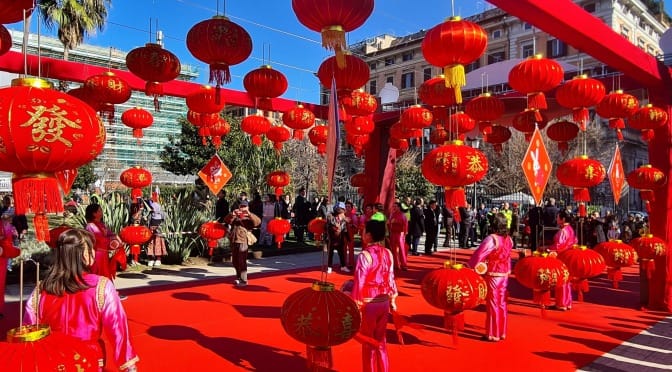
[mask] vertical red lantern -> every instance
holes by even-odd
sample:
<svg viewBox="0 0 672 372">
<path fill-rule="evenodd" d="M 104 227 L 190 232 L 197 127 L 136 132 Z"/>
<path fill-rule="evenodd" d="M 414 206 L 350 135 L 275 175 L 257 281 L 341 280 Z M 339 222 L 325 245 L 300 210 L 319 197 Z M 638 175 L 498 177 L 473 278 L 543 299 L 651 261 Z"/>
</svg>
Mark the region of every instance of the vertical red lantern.
<svg viewBox="0 0 672 372">
<path fill-rule="evenodd" d="M 664 173 L 660 170 L 651 166 L 650 164 L 646 164 L 632 171 L 626 176 L 626 180 L 629 186 L 640 190 L 640 197 L 645 203 L 647 212 L 651 212 L 650 202 L 655 201 L 654 190 L 662 188 L 667 182 L 667 178 Z"/>
<path fill-rule="evenodd" d="M 262 136 L 268 132 L 271 128 L 272 124 L 269 119 L 263 116 L 259 115 L 250 115 L 242 119 L 241 124 L 241 130 L 250 135 L 252 144 L 256 146 L 261 146 L 262 142 Z"/>
<path fill-rule="evenodd" d="M 267 231 L 274 236 L 277 247 L 280 248 L 286 234 L 288 234 L 291 229 L 291 224 L 289 220 L 279 217 L 275 217 L 273 220 L 269 221 L 267 227 Z"/>
<path fill-rule="evenodd" d="M 282 120 L 286 126 L 294 130 L 293 135 L 293 139 L 302 140 L 304 135 L 303 131 L 311 127 L 315 124 L 315 115 L 309 110 L 299 103 L 298 105 L 283 113 Z"/>
<path fill-rule="evenodd" d="M 312 145 L 317 147 L 318 154 L 323 155 L 326 153 L 326 145 L 328 134 L 328 127 L 325 125 L 316 125 L 309 131 L 308 136 L 310 141 Z"/>
<path fill-rule="evenodd" d="M 307 227 L 308 231 L 314 234 L 314 238 L 316 245 L 320 245 L 326 233 L 326 224 L 327 224 L 326 220 L 320 217 L 318 217 L 313 219 L 308 223 Z"/>
<path fill-rule="evenodd" d="M 619 283 L 623 278 L 621 270 L 622 267 L 628 267 L 634 265 L 637 261 L 637 253 L 633 247 L 624 243 L 620 240 L 610 240 L 610 241 L 599 243 L 593 249 L 604 257 L 606 265 L 608 266 L 608 279 L 613 280 L 613 288 L 619 288 Z"/>
<path fill-rule="evenodd" d="M 585 74 L 576 76 L 571 80 L 566 82 L 557 88 L 555 97 L 559 105 L 572 110 L 573 114 L 573 121 L 579 126 L 582 131 L 586 131 L 586 126 L 589 121 L 589 113 L 588 108 L 597 105 L 604 97 L 606 93 L 606 89 L 603 83 L 598 80 L 590 78 Z"/>
<path fill-rule="evenodd" d="M 328 58 L 322 62 L 318 69 L 317 74 L 321 84 L 327 89 L 330 89 L 332 84 L 332 77 L 340 96 L 344 94 L 349 94 L 353 91 L 358 89 L 365 85 L 369 80 L 370 76 L 370 70 L 369 66 L 363 59 L 349 54 L 345 54 L 346 65 L 343 67 L 339 67 L 336 62 L 336 58 L 332 57 Z"/>
<path fill-rule="evenodd" d="M 152 182 L 152 174 L 147 170 L 139 166 L 135 166 L 128 169 L 124 171 L 120 174 L 120 182 L 126 186 L 132 189 L 131 196 L 133 200 L 135 200 L 142 197 L 142 188 L 149 186 Z"/>
<path fill-rule="evenodd" d="M 635 129 L 641 130 L 643 139 L 648 142 L 653 138 L 653 130 L 654 130 L 664 125 L 668 120 L 668 115 L 666 111 L 650 104 L 647 105 L 637 110 L 628 120 L 629 126 Z"/>
<path fill-rule="evenodd" d="M 578 292 L 578 301 L 583 301 L 583 293 L 589 291 L 588 278 L 594 277 L 603 273 L 606 267 L 605 259 L 597 252 L 584 246 L 577 245 L 570 249 L 561 252 L 558 257 L 568 268 L 573 289 Z"/>
<path fill-rule="evenodd" d="M 609 127 L 616 130 L 618 140 L 623 140 L 623 136 L 621 130 L 625 128 L 624 118 L 630 117 L 632 115 L 638 110 L 639 102 L 637 98 L 620 90 L 616 90 L 606 95 L 599 103 L 596 107 L 596 111 L 599 116 L 609 121 Z"/>
<path fill-rule="evenodd" d="M 210 128 L 210 132 L 212 144 L 218 149 L 220 148 L 222 142 L 221 138 L 226 136 L 230 131 L 230 124 L 223 118 L 219 117 L 219 118 Z"/>
<path fill-rule="evenodd" d="M 306 345 L 308 370 L 327 370 L 333 367 L 331 352 L 331 347 L 344 343 L 353 338 L 359 330 L 361 322 L 361 316 L 356 304 L 351 297 L 335 289 L 333 283 L 323 282 L 316 282 L 309 288 L 305 288 L 290 295 L 282 305 L 280 317 L 281 323 L 286 333 L 294 339 Z"/>
<path fill-rule="evenodd" d="M 153 122 L 153 117 L 151 113 L 139 107 L 135 107 L 127 110 L 123 114 L 122 112 L 121 120 L 123 124 L 133 129 L 133 137 L 139 139 L 143 137 L 143 129 L 151 126 Z"/>
<path fill-rule="evenodd" d="M 290 139 L 290 133 L 288 129 L 281 125 L 273 125 L 266 134 L 267 138 L 273 143 L 274 147 L 278 153 L 283 149 L 283 143 Z"/>
<path fill-rule="evenodd" d="M 225 108 L 225 102 L 221 96 L 221 92 L 207 85 L 204 85 L 199 87 L 196 91 L 189 93 L 186 97 L 186 104 L 189 110 L 201 113 L 219 113 Z"/>
<path fill-rule="evenodd" d="M 558 181 L 565 186 L 574 187 L 574 200 L 578 202 L 590 202 L 590 196 L 588 188 L 596 186 L 602 182 L 606 176 L 606 168 L 598 161 L 587 157 L 586 154 L 564 162 L 559 166 L 556 175 Z M 586 216 L 586 209 L 584 203 L 579 203 L 579 214 L 582 218 Z"/>
<path fill-rule="evenodd" d="M 546 133 L 549 138 L 554 141 L 558 142 L 558 149 L 563 154 L 567 151 L 568 147 L 568 142 L 575 138 L 578 134 L 580 128 L 575 124 L 568 121 L 560 121 L 552 124 L 546 129 Z"/>
<path fill-rule="evenodd" d="M 633 239 L 629 243 L 636 251 L 640 260 L 640 264 L 646 273 L 648 278 L 651 279 L 651 277 L 656 268 L 655 260 L 666 256 L 667 252 L 667 243 L 662 239 L 650 234 L 645 234 L 637 238 Z"/>
<path fill-rule="evenodd" d="M 0 24 L 0 56 L 5 54 L 6 53 L 11 49 L 12 45 L 12 40 L 11 35 L 5 26 Z"/>
<path fill-rule="evenodd" d="M 484 93 L 469 101 L 465 106 L 465 112 L 479 124 L 480 131 L 484 134 L 489 134 L 491 131 L 492 122 L 500 118 L 504 114 L 505 108 L 504 103 L 498 98 L 493 96 L 489 93 Z"/>
<path fill-rule="evenodd" d="M 279 71 L 272 69 L 270 65 L 264 65 L 257 69 L 251 71 L 246 74 L 243 81 L 244 86 L 248 93 L 255 98 L 258 108 L 264 110 L 273 110 L 271 99 L 281 96 L 287 90 L 288 84 L 286 77 Z"/>
<path fill-rule="evenodd" d="M 93 99 L 100 104 L 100 112 L 105 113 L 110 124 L 113 122 L 115 109 L 113 105 L 123 103 L 129 100 L 131 96 L 131 89 L 127 82 L 123 79 L 115 75 L 113 72 L 108 71 L 101 74 L 95 75 L 87 78 L 84 84 L 87 90 L 93 95 Z"/>
<path fill-rule="evenodd" d="M 516 280 L 522 285 L 533 290 L 533 301 L 541 306 L 542 312 L 542 316 L 545 315 L 545 308 L 550 305 L 550 290 L 561 287 L 568 282 L 570 274 L 564 263 L 558 259 L 544 254 L 537 254 L 535 251 L 535 255 L 526 257 L 517 262 L 514 268 Z"/>
<path fill-rule="evenodd" d="M 163 96 L 163 83 L 173 80 L 178 77 L 181 71 L 181 64 L 177 56 L 171 52 L 164 49 L 160 44 L 152 43 L 147 43 L 145 46 L 133 49 L 126 56 L 126 64 L 129 70 L 135 75 L 146 81 L 145 94 L 154 97 L 154 106 L 157 112 L 160 108 L 158 97 Z"/>
<path fill-rule="evenodd" d="M 547 109 L 547 104 L 544 93 L 558 86 L 562 81 L 564 77 L 564 71 L 561 65 L 557 62 L 551 59 L 544 58 L 540 55 L 535 55 L 520 62 L 511 69 L 508 77 L 510 86 L 519 92 L 527 94 L 528 102 L 527 107 L 531 109 Z"/>
<path fill-rule="evenodd" d="M 133 225 L 127 226 L 121 229 L 119 233 L 119 236 L 122 241 L 130 246 L 130 252 L 133 258 L 136 263 L 141 250 L 141 246 L 149 241 L 152 237 L 152 231 L 146 226 L 137 224 Z M 116 272 L 116 266 L 112 272 Z"/>
<path fill-rule="evenodd" d="M 452 17 L 434 27 L 427 32 L 421 46 L 423 55 L 430 64 L 443 68 L 444 79 L 446 87 L 453 88 L 456 103 L 462 103 L 461 87 L 466 85 L 466 80 L 464 66 L 476 60 L 485 52 L 487 45 L 487 34 L 478 24 L 463 20 L 459 17 Z"/>
<path fill-rule="evenodd" d="M 290 177 L 288 173 L 283 171 L 275 171 L 268 174 L 266 178 L 268 185 L 275 188 L 275 196 L 281 196 L 284 192 L 283 188 L 290 184 Z"/>
<path fill-rule="evenodd" d="M 227 230 L 225 225 L 216 221 L 210 221 L 202 224 L 199 228 L 199 235 L 206 240 L 209 249 L 208 253 L 211 257 L 216 246 L 217 248 L 218 240 L 223 238 L 227 235 Z"/>
<path fill-rule="evenodd" d="M 202 21 L 193 26 L 188 32 L 186 41 L 187 47 L 192 55 L 199 60 L 210 65 L 209 83 L 215 83 L 217 94 L 216 99 L 219 103 L 219 87 L 224 84 L 230 82 L 231 78 L 229 67 L 240 63 L 246 60 L 252 52 L 252 39 L 245 29 L 223 16 L 217 15 L 211 19 Z"/>
</svg>

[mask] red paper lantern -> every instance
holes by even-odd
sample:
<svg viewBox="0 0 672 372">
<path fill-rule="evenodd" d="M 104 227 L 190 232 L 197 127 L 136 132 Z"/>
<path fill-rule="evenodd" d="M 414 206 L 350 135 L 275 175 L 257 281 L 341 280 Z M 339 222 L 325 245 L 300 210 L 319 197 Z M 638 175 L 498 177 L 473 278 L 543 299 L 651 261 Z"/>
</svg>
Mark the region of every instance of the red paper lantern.
<svg viewBox="0 0 672 372">
<path fill-rule="evenodd" d="M 130 225 L 132 226 L 127 226 L 121 229 L 119 233 L 119 236 L 122 241 L 130 246 L 130 253 L 136 257 L 140 254 L 141 246 L 149 241 L 152 237 L 152 232 L 147 226 L 137 225 Z"/>
<path fill-rule="evenodd" d="M 333 283 L 323 282 L 316 282 L 309 288 L 305 288 L 291 294 L 285 301 L 281 309 L 280 317 L 283 328 L 288 335 L 307 346 L 307 360 L 309 370 L 332 369 L 331 347 L 347 342 L 354 337 L 360 328 L 361 320 L 360 312 L 354 300 L 349 296 L 335 289 Z"/>
<path fill-rule="evenodd" d="M 638 110 L 639 102 L 637 98 L 631 95 L 625 93 L 621 90 L 616 90 L 606 95 L 595 108 L 599 116 L 609 121 L 609 127 L 616 130 L 618 140 L 622 140 L 623 136 L 621 130 L 625 128 L 624 119 L 634 114 Z"/>
<path fill-rule="evenodd" d="M 256 99 L 257 107 L 263 110 L 272 110 L 272 99 L 280 96 L 287 90 L 288 84 L 286 77 L 280 72 L 274 69 L 269 65 L 264 65 L 259 68 L 251 71 L 246 74 L 243 81 L 244 86 L 248 93 Z"/>
<path fill-rule="evenodd" d="M 346 142 L 352 146 L 356 156 L 362 156 L 365 147 L 368 143 L 370 139 L 370 134 L 355 135 L 357 134 L 346 133 Z"/>
<path fill-rule="evenodd" d="M 195 91 L 186 96 L 186 104 L 189 110 L 201 113 L 211 114 L 214 113 L 219 113 L 225 108 L 225 103 L 221 95 L 221 92 L 216 89 L 214 89 L 210 86 L 205 85 L 201 86 Z"/>
<path fill-rule="evenodd" d="M 88 105 L 96 112 L 101 111 L 102 106 L 95 98 L 91 92 L 87 89 L 85 85 L 82 85 L 81 87 L 69 90 L 67 94 L 79 99 Z"/>
<path fill-rule="evenodd" d="M 405 152 L 409 149 L 409 144 L 407 139 L 390 137 L 388 140 L 389 147 L 393 149 L 398 150 L 397 156 L 399 156 Z"/>
<path fill-rule="evenodd" d="M 122 112 L 121 120 L 123 124 L 133 129 L 133 137 L 138 139 L 143 137 L 143 129 L 148 127 L 152 125 L 153 121 L 153 117 L 151 113 L 141 108 L 136 107 L 126 110 L 123 114 Z"/>
<path fill-rule="evenodd" d="M 549 138 L 554 141 L 558 142 L 558 149 L 563 154 L 567 151 L 568 147 L 568 142 L 572 140 L 577 136 L 579 131 L 579 127 L 575 124 L 571 122 L 567 121 L 560 121 L 551 125 L 546 129 L 546 133 Z"/>
<path fill-rule="evenodd" d="M 347 62 L 344 61 L 342 51 L 347 50 L 347 44 L 345 38 L 345 32 L 350 32 L 364 24 L 373 11 L 374 5 L 374 0 L 323 0 L 319 1 L 311 0 L 292 0 L 292 8 L 300 23 L 313 31 L 320 32 L 322 37 L 322 46 L 329 50 L 334 50 L 340 66 L 344 66 Z"/>
<path fill-rule="evenodd" d="M 370 116 L 354 116 L 349 120 L 345 121 L 344 128 L 346 133 L 354 135 L 367 135 L 373 132 L 375 128 L 375 124 Z"/>
<path fill-rule="evenodd" d="M 6 53 L 11 49 L 12 45 L 12 40 L 11 35 L 4 25 L 0 25 L 0 56 L 5 54 Z"/>
<path fill-rule="evenodd" d="M 281 217 L 277 217 L 272 220 L 268 222 L 267 230 L 270 234 L 274 235 L 276 244 L 278 248 L 281 248 L 281 245 L 284 240 L 284 236 L 291 230 L 291 225 L 290 221 L 286 219 L 282 219 Z"/>
<path fill-rule="evenodd" d="M 597 252 L 584 246 L 575 245 L 572 249 L 565 250 L 557 256 L 567 267 L 569 271 L 573 289 L 578 292 L 578 301 L 583 301 L 583 293 L 589 291 L 588 278 L 594 277 L 603 273 L 606 267 L 605 259 Z"/>
<path fill-rule="evenodd" d="M 281 125 L 272 126 L 266 134 L 267 138 L 274 144 L 274 148 L 279 152 L 283 149 L 283 143 L 290 139 L 290 133 L 288 129 Z"/>
<path fill-rule="evenodd" d="M 463 20 L 459 17 L 452 17 L 434 27 L 427 32 L 421 46 L 423 55 L 430 64 L 443 68 L 443 73 L 446 87 L 453 88 L 456 103 L 462 103 L 461 87 L 466 85 L 466 80 L 464 66 L 478 59 L 485 52 L 487 45 L 487 33 L 478 24 Z"/>
<path fill-rule="evenodd" d="M 476 121 L 470 116 L 462 111 L 458 111 L 449 117 L 449 130 L 454 131 L 460 134 L 468 133 L 473 130 L 476 126 Z"/>
<path fill-rule="evenodd" d="M 318 154 L 324 155 L 326 152 L 326 145 L 328 134 L 328 127 L 325 125 L 316 125 L 310 130 L 308 134 L 311 144 L 317 147 Z"/>
<path fill-rule="evenodd" d="M 221 120 L 220 114 L 218 112 L 214 113 L 200 113 L 195 111 L 189 110 L 187 113 L 187 119 L 190 123 L 198 128 L 198 134 L 202 139 L 202 143 L 204 146 L 208 143 L 206 137 L 209 137 L 211 135 L 210 128 L 216 124 L 217 122 Z"/>
<path fill-rule="evenodd" d="M 65 225 L 60 225 L 60 226 L 53 228 L 49 230 L 49 239 L 46 243 L 50 248 L 55 249 L 59 238 L 61 234 L 68 230 L 72 229 L 72 227 Z"/>
<path fill-rule="evenodd" d="M 542 254 L 543 255 L 535 254 L 536 255 L 525 257 L 517 262 L 514 269 L 516 280 L 522 285 L 533 290 L 533 301 L 541 306 L 543 315 L 546 306 L 550 305 L 550 290 L 561 287 L 567 283 L 570 275 L 569 271 L 563 262 L 559 259 Z"/>
<path fill-rule="evenodd" d="M 108 71 L 101 74 L 95 75 L 87 78 L 84 84 L 87 90 L 93 95 L 93 99 L 99 103 L 100 112 L 106 114 L 109 123 L 112 124 L 115 110 L 114 105 L 123 103 L 129 100 L 132 92 L 127 82 L 123 79 L 115 75 L 113 72 Z"/>
<path fill-rule="evenodd" d="M 283 123 L 288 127 L 294 130 L 293 134 L 293 138 L 297 140 L 302 140 L 304 135 L 303 131 L 311 127 L 315 124 L 315 115 L 309 110 L 299 103 L 298 105 L 290 109 L 283 114 L 282 119 Z"/>
<path fill-rule="evenodd" d="M 400 122 L 403 127 L 407 129 L 423 129 L 429 127 L 433 121 L 433 117 L 432 113 L 428 110 L 419 105 L 414 105 L 404 110 L 401 115 Z"/>
<path fill-rule="evenodd" d="M 548 122 L 547 118 L 538 110 L 534 109 L 527 109 L 513 116 L 512 125 L 516 130 L 524 133 L 526 141 L 529 142 L 536 128 L 540 130 L 544 129 Z"/>
<path fill-rule="evenodd" d="M 238 64 L 246 60 L 252 52 L 252 39 L 245 29 L 223 16 L 217 15 L 211 19 L 202 21 L 193 26 L 188 32 L 186 41 L 187 47 L 192 55 L 197 59 L 208 64 L 210 68 L 209 83 L 215 83 L 219 103 L 219 87 L 231 81 L 229 66 Z"/>
<path fill-rule="evenodd" d="M 365 61 L 358 57 L 348 54 L 344 54 L 346 65 L 342 68 L 337 65 L 335 57 L 326 58 L 319 67 L 317 74 L 321 84 L 327 89 L 330 89 L 332 84 L 332 78 L 340 95 L 350 94 L 350 92 L 359 89 L 369 81 L 370 73 L 369 65 Z"/>
<path fill-rule="evenodd" d="M 313 219 L 308 223 L 307 227 L 308 231 L 314 234 L 314 238 L 316 245 L 320 243 L 324 237 L 326 233 L 326 227 L 327 223 L 326 220 L 320 217 L 318 217 Z"/>
<path fill-rule="evenodd" d="M 16 214 L 27 214 L 29 210 L 37 214 L 63 211 L 63 204 L 55 172 L 77 168 L 93 160 L 102 151 L 106 136 L 103 123 L 90 106 L 72 96 L 51 89 L 51 84 L 41 79 L 27 78 L 13 80 L 11 87 L 0 89 L 0 140 L 2 147 L 0 154 L 0 170 L 14 173 L 12 182 L 15 199 Z"/>
<path fill-rule="evenodd" d="M 343 97 L 339 97 L 339 102 L 344 108 L 348 115 L 359 116 L 367 116 L 373 114 L 376 110 L 378 106 L 376 98 L 372 95 L 360 90 L 355 90 L 348 94 L 344 94 Z"/>
<path fill-rule="evenodd" d="M 0 1 L 0 24 L 9 24 L 21 21 L 30 16 L 32 12 L 35 7 L 34 0 L 6 0 L 4 1 Z"/>
<path fill-rule="evenodd" d="M 135 166 L 128 169 L 124 171 L 120 174 L 120 182 L 126 186 L 132 189 L 131 196 L 133 201 L 142 197 L 142 188 L 149 186 L 152 182 L 152 176 L 151 172 L 139 166 Z"/>
<path fill-rule="evenodd" d="M 485 302 L 488 289 L 484 279 L 474 271 L 461 265 L 446 261 L 443 268 L 432 270 L 423 277 L 421 284 L 421 292 L 424 299 L 431 305 L 444 311 L 444 325 L 446 329 L 453 332 L 453 336 L 457 337 L 458 332 L 464 330 L 464 310 L 469 310 Z"/>
<path fill-rule="evenodd" d="M 442 128 L 436 128 L 430 132 L 430 138 L 429 136 L 430 143 L 437 145 L 442 145 L 449 140 L 450 140 L 450 133 L 446 130 Z"/>
<path fill-rule="evenodd" d="M 666 111 L 650 104 L 647 105 L 639 109 L 629 118 L 628 122 L 629 126 L 635 129 L 641 130 L 643 137 L 648 143 L 654 136 L 653 130 L 662 127 L 668 120 L 668 115 Z"/>
<path fill-rule="evenodd" d="M 637 238 L 633 239 L 629 243 L 636 251 L 640 259 L 640 264 L 646 273 L 648 278 L 650 279 L 656 267 L 655 260 L 666 256 L 667 252 L 667 244 L 663 239 L 656 237 L 651 234 L 645 234 Z"/>
<path fill-rule="evenodd" d="M 561 65 L 557 62 L 551 59 L 544 58 L 540 55 L 535 55 L 524 60 L 515 65 L 510 71 L 508 76 L 509 84 L 513 89 L 525 94 L 527 94 L 528 102 L 527 107 L 531 109 L 547 109 L 547 105 L 544 93 L 558 86 L 562 81 L 564 77 L 564 71 Z"/>
<path fill-rule="evenodd" d="M 573 121 L 578 124 L 582 131 L 586 131 L 586 124 L 590 121 L 588 108 L 597 105 L 604 97 L 606 93 L 606 89 L 603 83 L 598 80 L 590 78 L 586 75 L 578 75 L 571 80 L 566 82 L 557 88 L 555 97 L 559 105 L 572 110 L 573 114 Z"/>
<path fill-rule="evenodd" d="M 492 131 L 490 129 L 492 122 L 500 118 L 505 113 L 505 107 L 503 102 L 498 98 L 493 96 L 489 93 L 484 93 L 469 101 L 465 106 L 465 113 L 475 120 L 479 123 L 480 131 L 484 134 L 488 134 Z"/>
<path fill-rule="evenodd" d="M 456 104 L 455 91 L 451 88 L 447 87 L 445 81 L 445 77 L 441 74 L 440 76 L 432 78 L 422 83 L 418 91 L 418 98 L 425 104 L 436 107 L 444 107 L 451 106 Z"/>
<path fill-rule="evenodd" d="M 621 270 L 622 267 L 628 267 L 634 265 L 637 261 L 637 253 L 633 247 L 624 243 L 620 240 L 610 240 L 608 241 L 597 244 L 593 249 L 604 257 L 606 265 L 608 266 L 608 278 L 613 281 L 613 288 L 619 288 L 619 283 L 623 278 Z"/>
<path fill-rule="evenodd" d="M 484 135 L 484 141 L 492 145 L 496 153 L 499 154 L 503 151 L 503 144 L 511 138 L 512 134 L 509 128 L 498 125 L 495 125 L 490 127 L 490 133 Z"/>
<path fill-rule="evenodd" d="M 262 142 L 262 135 L 266 134 L 271 128 L 272 124 L 269 119 L 263 116 L 259 115 L 250 115 L 242 119 L 241 124 L 241 130 L 247 133 L 251 136 L 251 141 L 253 145 L 257 146 L 261 146 Z"/>
<path fill-rule="evenodd" d="M 199 228 L 199 235 L 206 240 L 209 249 L 208 253 L 211 257 L 216 246 L 217 248 L 218 240 L 223 238 L 227 235 L 227 230 L 225 225 L 216 221 L 210 221 L 202 224 Z"/>
<path fill-rule="evenodd" d="M 218 149 L 220 148 L 222 142 L 221 138 L 229 134 L 231 128 L 229 123 L 223 118 L 219 117 L 219 118 L 210 128 L 210 133 L 212 142 L 214 146 Z"/>
<path fill-rule="evenodd" d="M 171 52 L 164 49 L 160 44 L 152 43 L 147 43 L 145 46 L 133 49 L 126 56 L 126 64 L 128 69 L 135 75 L 146 81 L 145 94 L 154 97 L 154 106 L 157 111 L 160 109 L 158 97 L 163 95 L 163 88 L 162 83 L 173 80 L 178 77 L 181 71 L 181 64 L 177 56 Z"/>
<path fill-rule="evenodd" d="M 559 182 L 565 186 L 573 187 L 574 200 L 578 202 L 590 202 L 590 196 L 588 188 L 596 186 L 602 182 L 606 176 L 606 169 L 599 161 L 589 158 L 585 155 L 583 155 L 564 162 L 559 166 L 556 175 Z M 579 210 L 579 216 L 585 216 L 585 205 L 580 203 Z"/>
<path fill-rule="evenodd" d="M 667 179 L 664 173 L 660 170 L 651 166 L 650 164 L 646 164 L 632 171 L 626 176 L 626 180 L 629 186 L 640 190 L 640 195 L 645 204 L 647 211 L 650 212 L 650 202 L 655 201 L 655 196 L 653 190 L 661 188 L 667 183 Z"/>
<path fill-rule="evenodd" d="M 283 187 L 289 185 L 290 181 L 290 177 L 288 173 L 283 171 L 275 171 L 268 174 L 266 178 L 267 182 L 270 186 L 275 188 L 275 196 L 281 196 L 284 192 Z"/>
<path fill-rule="evenodd" d="M 356 173 L 350 177 L 350 184 L 352 187 L 363 188 L 367 187 L 367 186 L 369 182 L 369 177 L 364 173 Z"/>
</svg>

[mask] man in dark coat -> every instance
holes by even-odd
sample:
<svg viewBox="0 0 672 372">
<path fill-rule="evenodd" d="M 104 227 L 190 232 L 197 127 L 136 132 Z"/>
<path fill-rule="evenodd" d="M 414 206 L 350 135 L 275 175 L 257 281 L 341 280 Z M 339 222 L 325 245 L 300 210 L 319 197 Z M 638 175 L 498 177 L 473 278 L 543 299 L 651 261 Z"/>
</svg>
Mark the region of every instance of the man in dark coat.
<svg viewBox="0 0 672 372">
<path fill-rule="evenodd" d="M 559 210 L 557 206 L 554 198 L 550 198 L 544 207 L 542 211 L 542 219 L 544 230 L 544 245 L 551 243 L 556 232 L 557 224 L 557 217 Z"/>
<path fill-rule="evenodd" d="M 542 226 L 542 208 L 539 206 L 533 206 L 529 211 L 527 217 L 527 222 L 530 227 L 530 248 L 532 252 L 536 251 L 539 242 L 539 237 Z"/>
<path fill-rule="evenodd" d="M 427 207 L 423 212 L 424 213 L 425 233 L 426 231 L 425 240 L 425 255 L 431 255 L 432 253 L 437 251 L 438 240 L 439 222 L 440 211 L 437 207 L 437 203 L 436 200 L 430 200 Z"/>
<path fill-rule="evenodd" d="M 297 242 L 304 242 L 304 233 L 306 229 L 307 225 L 310 220 L 311 212 L 311 205 L 306 198 L 306 192 L 305 188 L 301 188 L 296 198 L 293 206 L 293 210 L 295 221 L 294 228 L 294 232 Z"/>
<path fill-rule="evenodd" d="M 424 219 L 424 213 L 422 207 L 422 199 L 419 198 L 415 200 L 414 206 L 411 209 L 410 213 L 409 228 L 408 233 L 410 237 L 411 254 L 415 256 L 419 255 L 417 249 L 420 239 L 423 234 L 425 230 Z"/>
<path fill-rule="evenodd" d="M 230 213 L 229 203 L 226 199 L 226 190 L 220 190 L 217 196 L 218 198 L 215 207 L 215 217 L 218 222 L 223 223 L 225 217 Z"/>
</svg>

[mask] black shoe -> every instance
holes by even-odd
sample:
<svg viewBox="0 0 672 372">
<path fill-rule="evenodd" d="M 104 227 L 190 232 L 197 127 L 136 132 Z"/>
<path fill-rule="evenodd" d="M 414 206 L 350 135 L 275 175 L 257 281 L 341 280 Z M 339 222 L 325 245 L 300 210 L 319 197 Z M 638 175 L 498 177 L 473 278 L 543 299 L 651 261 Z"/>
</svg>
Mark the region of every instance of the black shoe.
<svg viewBox="0 0 672 372">
<path fill-rule="evenodd" d="M 414 256 L 418 256 L 421 255 L 417 252 L 412 252 L 412 255 Z"/>
<path fill-rule="evenodd" d="M 424 255 L 429 256 L 433 255 L 432 254 L 432 252 L 425 252 Z"/>
</svg>

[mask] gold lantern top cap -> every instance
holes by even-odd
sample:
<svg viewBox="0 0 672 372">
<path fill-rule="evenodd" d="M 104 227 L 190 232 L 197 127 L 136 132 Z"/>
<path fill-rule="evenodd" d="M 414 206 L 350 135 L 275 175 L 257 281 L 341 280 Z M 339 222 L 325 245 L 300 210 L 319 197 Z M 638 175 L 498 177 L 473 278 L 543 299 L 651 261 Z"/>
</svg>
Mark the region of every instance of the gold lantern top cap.
<svg viewBox="0 0 672 372">
<path fill-rule="evenodd" d="M 11 87 L 29 87 L 45 89 L 49 89 L 53 88 L 53 84 L 46 80 L 40 78 L 34 77 L 28 77 L 24 78 L 16 78 L 11 81 Z"/>
<path fill-rule="evenodd" d="M 7 333 L 7 341 L 11 343 L 21 343 L 34 342 L 42 339 L 46 337 L 50 334 L 50 326 L 43 324 L 38 324 L 34 325 L 27 325 L 16 328 L 10 329 Z"/>
<path fill-rule="evenodd" d="M 311 287 L 314 291 L 325 292 L 331 292 L 335 290 L 335 285 L 333 284 L 334 283 L 317 281 L 313 283 Z"/>
</svg>

